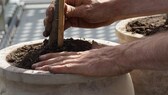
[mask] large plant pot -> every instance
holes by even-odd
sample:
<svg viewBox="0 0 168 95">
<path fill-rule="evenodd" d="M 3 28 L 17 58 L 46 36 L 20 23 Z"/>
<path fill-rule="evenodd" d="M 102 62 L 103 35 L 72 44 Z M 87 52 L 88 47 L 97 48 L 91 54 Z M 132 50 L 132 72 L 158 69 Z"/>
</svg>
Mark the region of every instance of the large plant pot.
<svg viewBox="0 0 168 95">
<path fill-rule="evenodd" d="M 135 70 L 130 73 L 132 78 L 135 90 L 135 95 L 168 95 L 168 71 L 159 71 L 143 70 Z M 142 17 L 140 17 L 128 19 L 120 21 L 116 26 L 116 33 L 119 39 L 120 43 L 126 43 L 134 41 L 140 39 L 142 39 L 144 36 L 140 34 L 134 33 L 133 35 L 131 32 L 127 32 L 126 29 L 126 25 L 130 22 L 137 19 L 142 18 L 146 18 L 146 16 Z"/>
<path fill-rule="evenodd" d="M 136 20 L 140 18 L 146 18 L 144 17 L 136 17 L 138 18 L 133 18 L 122 20 L 117 24 L 115 30 L 116 30 L 116 34 L 118 37 L 119 41 L 121 44 L 124 43 L 135 41 L 135 40 L 143 38 L 144 36 L 141 34 L 129 32 L 127 32 L 126 27 L 127 24 L 132 21 Z"/>
<path fill-rule="evenodd" d="M 111 77 L 87 77 L 78 75 L 66 74 L 52 74 L 46 71 L 31 70 L 18 68 L 13 66 L 6 61 L 6 56 L 13 51 L 25 45 L 36 44 L 42 42 L 42 40 L 38 41 L 36 41 L 23 43 L 8 47 L 2 50 L 0 50 L 0 95 L 134 95 L 134 91 L 132 82 L 131 78 L 129 74 L 121 75 L 123 76 Z M 117 45 L 116 43 L 112 43 L 112 42 L 98 40 L 94 39 L 97 42 L 108 45 Z"/>
</svg>

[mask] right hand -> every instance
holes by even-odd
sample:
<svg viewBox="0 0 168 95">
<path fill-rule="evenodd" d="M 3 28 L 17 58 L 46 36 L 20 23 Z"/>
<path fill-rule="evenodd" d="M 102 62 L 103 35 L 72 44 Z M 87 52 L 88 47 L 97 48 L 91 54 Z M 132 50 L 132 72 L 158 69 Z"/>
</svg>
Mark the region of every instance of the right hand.
<svg viewBox="0 0 168 95">
<path fill-rule="evenodd" d="M 123 55 L 124 50 L 123 52 L 122 48 L 113 46 L 109 47 L 104 47 L 81 52 L 66 52 L 54 53 L 50 53 L 40 56 L 40 62 L 33 64 L 32 68 L 38 70 L 50 71 L 51 73 L 58 74 L 77 74 L 86 76 L 99 77 L 117 76 L 120 75 L 130 72 L 132 69 L 132 64 L 130 64 L 130 62 L 128 58 L 130 56 L 127 56 Z"/>
<path fill-rule="evenodd" d="M 117 15 L 116 8 L 114 8 L 116 4 L 116 1 L 118 0 L 65 0 L 65 19 L 66 17 L 65 24 L 65 29 L 70 28 L 68 27 L 73 27 L 90 28 L 94 28 L 102 26 L 104 26 L 108 25 L 112 23 L 116 20 Z M 54 9 L 54 1 L 52 1 L 48 9 L 47 8 L 46 17 L 44 21 L 45 29 L 45 30 L 43 34 L 44 36 L 48 37 L 52 28 L 53 15 Z M 114 4 L 114 7 L 113 6 Z"/>
</svg>

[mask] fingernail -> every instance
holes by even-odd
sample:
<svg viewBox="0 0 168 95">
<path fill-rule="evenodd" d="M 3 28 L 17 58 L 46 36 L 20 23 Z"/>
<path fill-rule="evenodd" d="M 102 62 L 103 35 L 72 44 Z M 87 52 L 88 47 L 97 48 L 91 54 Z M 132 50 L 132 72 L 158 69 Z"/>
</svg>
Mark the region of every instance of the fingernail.
<svg viewBox="0 0 168 95">
<path fill-rule="evenodd" d="M 34 68 L 37 70 L 41 70 L 41 67 L 36 67 L 38 68 Z"/>
<path fill-rule="evenodd" d="M 33 64 L 32 67 L 34 70 L 37 66 L 37 64 Z"/>
<path fill-rule="evenodd" d="M 52 70 L 54 68 L 51 66 L 49 66 L 49 70 Z"/>
<path fill-rule="evenodd" d="M 46 32 L 44 30 L 43 35 L 45 38 L 46 36 Z"/>
<path fill-rule="evenodd" d="M 46 55 L 42 55 L 38 58 L 41 60 L 45 59 L 46 57 Z"/>
<path fill-rule="evenodd" d="M 48 69 L 50 73 L 55 73 L 53 71 L 53 67 L 51 65 Z"/>
</svg>

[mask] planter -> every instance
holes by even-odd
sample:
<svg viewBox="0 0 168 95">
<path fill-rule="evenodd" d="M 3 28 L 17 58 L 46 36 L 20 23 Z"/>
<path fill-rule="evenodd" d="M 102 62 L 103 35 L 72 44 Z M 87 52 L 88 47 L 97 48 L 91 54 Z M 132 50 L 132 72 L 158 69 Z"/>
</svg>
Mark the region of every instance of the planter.
<svg viewBox="0 0 168 95">
<path fill-rule="evenodd" d="M 66 74 L 52 74 L 46 71 L 31 70 L 19 68 L 12 66 L 6 60 L 6 56 L 13 51 L 25 45 L 36 44 L 42 42 L 42 40 L 37 41 L 29 42 L 19 44 L 12 46 L 11 46 L 0 51 L 0 95 L 134 95 L 134 91 L 132 81 L 130 75 L 128 74 L 116 77 L 103 77 L 99 78 L 93 77 L 87 77 L 78 75 Z M 112 42 L 98 40 L 94 39 L 97 42 L 108 45 L 117 45 L 116 43 L 112 43 Z"/>
<path fill-rule="evenodd" d="M 136 33 L 133 34 L 132 32 L 127 32 L 126 27 L 127 24 L 132 21 L 136 20 L 140 18 L 146 18 L 144 17 L 139 17 L 135 18 L 132 18 L 120 21 L 116 26 L 116 34 L 118 37 L 120 43 L 125 43 L 134 41 L 138 39 L 140 39 L 144 37 L 144 35 Z"/>
<path fill-rule="evenodd" d="M 135 94 L 138 95 L 168 95 L 167 86 L 168 88 L 168 71 L 159 71 L 143 70 L 135 70 L 130 73 L 132 78 L 135 90 Z M 142 17 L 140 17 L 128 19 L 121 21 L 116 25 L 116 33 L 119 39 L 120 43 L 126 43 L 131 42 L 136 40 L 141 39 L 146 36 L 140 34 L 128 32 L 126 30 L 126 25 L 130 22 L 134 20 L 136 20 L 140 18 L 146 18 L 146 16 Z"/>
<path fill-rule="evenodd" d="M 165 14 L 161 14 L 159 15 L 146 16 L 140 17 L 132 18 L 120 21 L 116 26 L 116 33 L 119 39 L 119 42 L 122 43 L 130 42 L 135 40 L 143 38 L 145 36 L 149 36 L 155 34 L 159 32 L 166 31 L 168 30 L 168 21 L 167 23 L 168 16 Z"/>
</svg>

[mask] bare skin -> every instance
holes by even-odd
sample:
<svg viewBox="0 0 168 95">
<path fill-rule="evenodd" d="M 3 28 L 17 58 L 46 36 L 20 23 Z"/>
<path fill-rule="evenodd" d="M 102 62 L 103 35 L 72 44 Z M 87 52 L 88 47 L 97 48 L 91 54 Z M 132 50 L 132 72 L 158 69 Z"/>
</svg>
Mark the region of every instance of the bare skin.
<svg viewBox="0 0 168 95">
<path fill-rule="evenodd" d="M 42 61 L 32 66 L 38 70 L 48 70 L 53 73 L 67 73 L 80 74 L 88 76 L 113 76 L 125 73 L 131 71 L 128 69 L 124 68 L 124 63 L 122 64 L 117 64 L 119 61 L 119 63 L 122 62 L 122 58 L 121 61 L 117 59 L 120 59 L 120 52 L 122 52 L 115 47 L 105 47 L 101 49 L 95 49 L 83 52 L 69 52 L 53 53 L 41 56 L 40 59 Z"/>
<path fill-rule="evenodd" d="M 109 6 L 110 8 L 111 4 L 107 4 L 110 2 L 107 0 L 66 0 L 65 9 L 65 15 L 66 19 L 65 24 L 65 29 L 70 28 L 68 27 L 73 27 L 90 28 L 97 28 L 95 27 L 105 26 L 111 24 L 113 22 L 117 20 L 114 18 L 118 16 L 113 16 L 108 12 L 113 9 L 109 9 Z M 46 17 L 44 21 L 44 26 L 46 27 L 44 32 L 43 35 L 47 37 L 50 33 L 52 27 L 51 26 L 53 14 L 54 7 L 53 2 L 52 2 L 47 10 L 46 15 Z M 113 2 L 116 2 L 116 0 L 113 0 Z M 116 12 L 115 14 L 112 15 L 116 15 Z M 104 15 L 105 14 L 107 15 Z"/>
<path fill-rule="evenodd" d="M 126 44 L 121 45 L 112 47 L 105 47 L 91 50 L 83 52 L 71 52 L 53 53 L 44 55 L 40 57 L 41 62 L 33 65 L 33 68 L 39 70 L 45 70 L 49 71 L 53 73 L 68 73 L 79 74 L 89 76 L 114 76 L 123 74 L 135 69 L 161 70 L 168 70 L 168 57 L 167 59 L 168 54 L 167 49 L 168 51 L 168 33 L 161 33 L 153 36 Z M 168 11 L 167 4 L 168 6 L 168 0 L 135 0 L 120 0 L 66 0 L 67 4 L 65 8 L 66 12 L 66 15 L 68 19 L 65 24 L 67 24 L 65 28 L 72 27 L 85 27 L 90 28 L 97 27 L 109 24 L 116 20 L 131 17 L 143 15 L 147 15 L 159 13 L 163 13 Z M 92 7 L 78 9 L 79 7 L 84 6 L 88 5 Z M 46 20 L 45 18 L 45 23 L 49 21 L 48 18 L 52 18 L 52 16 L 48 15 Z M 104 12 L 105 8 L 108 12 L 108 16 L 104 16 Z M 46 37 L 50 33 L 46 31 L 44 33 Z M 83 12 L 87 12 L 87 15 L 84 15 Z M 47 28 L 45 28 L 49 30 L 53 27 Z M 82 13 L 78 12 L 82 10 Z M 69 6 L 73 8 L 72 10 Z M 79 21 L 81 23 L 76 23 Z M 113 13 L 116 13 L 114 16 Z M 137 8 L 137 4 L 139 5 Z M 68 22 L 71 21 L 71 23 Z M 87 25 L 92 25 L 90 26 Z M 117 13 L 116 12 L 117 9 Z"/>
</svg>

